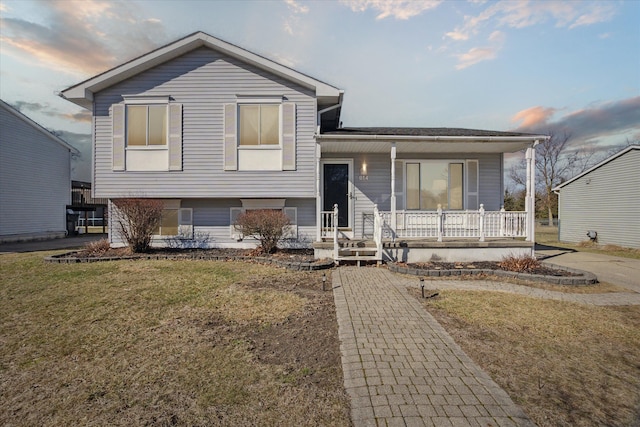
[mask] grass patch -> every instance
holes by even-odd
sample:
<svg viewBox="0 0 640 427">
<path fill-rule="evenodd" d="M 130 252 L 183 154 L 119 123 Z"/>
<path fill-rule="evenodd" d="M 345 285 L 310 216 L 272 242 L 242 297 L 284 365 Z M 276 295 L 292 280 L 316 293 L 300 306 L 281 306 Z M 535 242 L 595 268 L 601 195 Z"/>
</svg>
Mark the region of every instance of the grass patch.
<svg viewBox="0 0 640 427">
<path fill-rule="evenodd" d="M 496 292 L 442 291 L 440 297 L 425 303 L 427 308 L 471 357 L 519 404 L 538 426 L 636 425 L 640 419 L 640 307 L 594 307 L 563 302 L 543 300 Z"/>
<path fill-rule="evenodd" d="M 350 425 L 347 398 L 344 393 L 332 293 L 321 291 L 321 273 L 293 272 L 254 264 L 202 261 L 126 261 L 84 264 L 45 264 L 42 259 L 46 252 L 0 255 L 0 375 L 1 425 L 285 425 Z M 300 354 L 299 346 L 312 342 L 313 337 L 323 349 L 313 348 L 314 354 Z"/>
<path fill-rule="evenodd" d="M 586 241 L 577 243 L 560 242 L 558 239 L 558 228 L 547 226 L 537 226 L 535 230 L 535 237 L 536 243 L 561 248 L 584 252 L 588 252 L 636 259 L 640 259 L 640 249 L 627 248 L 615 245 L 599 245 L 590 241 Z"/>
</svg>

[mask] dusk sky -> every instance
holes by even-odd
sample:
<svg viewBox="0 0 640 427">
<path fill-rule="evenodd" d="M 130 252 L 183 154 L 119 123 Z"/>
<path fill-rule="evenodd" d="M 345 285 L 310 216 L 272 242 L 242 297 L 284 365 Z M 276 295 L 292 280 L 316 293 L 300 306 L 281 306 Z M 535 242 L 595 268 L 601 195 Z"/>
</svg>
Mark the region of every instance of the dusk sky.
<svg viewBox="0 0 640 427">
<path fill-rule="evenodd" d="M 640 1 L 392 1 L 388 0 L 286 1 L 49 1 L 0 1 L 0 98 L 80 149 L 83 161 L 75 166 L 74 179 L 89 180 L 90 150 L 90 113 L 56 96 L 59 91 L 140 55 L 199 30 L 346 90 L 342 116 L 343 126 L 456 127 L 541 133 L 567 131 L 572 134 L 572 145 L 602 150 L 640 138 Z"/>
</svg>

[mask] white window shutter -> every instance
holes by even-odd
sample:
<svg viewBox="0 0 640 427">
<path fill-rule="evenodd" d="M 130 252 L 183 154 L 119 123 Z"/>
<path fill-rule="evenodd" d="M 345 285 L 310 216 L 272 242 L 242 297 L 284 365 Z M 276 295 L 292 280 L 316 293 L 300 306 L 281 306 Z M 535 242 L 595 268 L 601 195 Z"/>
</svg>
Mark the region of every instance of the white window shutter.
<svg viewBox="0 0 640 427">
<path fill-rule="evenodd" d="M 233 207 L 230 210 L 230 237 L 240 240 L 244 238 L 240 230 L 236 229 L 234 225 L 239 215 L 243 212 L 243 208 Z"/>
<path fill-rule="evenodd" d="M 112 169 L 115 171 L 125 171 L 125 137 L 126 133 L 125 116 L 125 104 L 114 104 L 112 107 Z"/>
<path fill-rule="evenodd" d="M 237 104 L 224 104 L 224 139 L 223 143 L 224 147 L 224 170 L 237 170 L 238 166 L 237 143 Z"/>
<path fill-rule="evenodd" d="M 466 160 L 467 174 L 467 178 L 466 182 L 467 186 L 467 204 L 466 209 L 473 210 L 479 209 L 479 164 L 478 160 Z"/>
<path fill-rule="evenodd" d="M 285 103 L 281 105 L 282 121 L 282 153 L 283 157 L 282 166 L 282 170 L 296 170 L 296 103 Z"/>
<path fill-rule="evenodd" d="M 169 163 L 169 171 L 182 171 L 182 104 L 176 104 L 170 103 L 168 106 L 169 131 L 168 135 Z"/>
<path fill-rule="evenodd" d="M 178 212 L 179 233 L 180 237 L 189 239 L 193 238 L 193 208 L 180 208 Z"/>
</svg>

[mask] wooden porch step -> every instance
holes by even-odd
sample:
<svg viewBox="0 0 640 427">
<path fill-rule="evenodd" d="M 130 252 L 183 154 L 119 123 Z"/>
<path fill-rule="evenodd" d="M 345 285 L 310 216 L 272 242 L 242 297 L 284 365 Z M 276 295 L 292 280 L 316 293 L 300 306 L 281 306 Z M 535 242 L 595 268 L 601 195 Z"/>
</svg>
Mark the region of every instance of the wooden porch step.
<svg viewBox="0 0 640 427">
<path fill-rule="evenodd" d="M 377 252 L 377 248 L 340 248 L 338 252 L 339 256 L 375 256 Z"/>
</svg>

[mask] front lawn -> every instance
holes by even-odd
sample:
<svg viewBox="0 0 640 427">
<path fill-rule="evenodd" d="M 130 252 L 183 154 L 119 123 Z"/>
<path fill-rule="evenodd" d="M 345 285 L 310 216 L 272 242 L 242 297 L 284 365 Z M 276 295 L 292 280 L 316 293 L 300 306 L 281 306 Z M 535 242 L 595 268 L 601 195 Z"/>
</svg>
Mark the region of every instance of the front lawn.
<svg viewBox="0 0 640 427">
<path fill-rule="evenodd" d="M 599 245 L 591 242 L 585 237 L 585 241 L 577 244 L 558 241 L 558 227 L 542 226 L 536 226 L 535 231 L 535 240 L 537 244 L 584 252 L 588 252 L 636 259 L 640 259 L 640 249 L 627 248 L 614 245 Z"/>
<path fill-rule="evenodd" d="M 344 391 L 332 292 L 322 292 L 321 273 L 294 272 L 248 263 L 197 261 L 124 261 L 83 264 L 45 264 L 43 252 L 0 255 L 0 425 L 150 425 L 239 425 L 350 425 L 348 400 Z"/>
<path fill-rule="evenodd" d="M 596 307 L 495 292 L 441 291 L 439 297 L 424 303 L 427 308 L 471 358 L 483 368 L 525 411 L 538 426 L 634 426 L 640 424 L 640 306 L 618 307 Z"/>
</svg>

